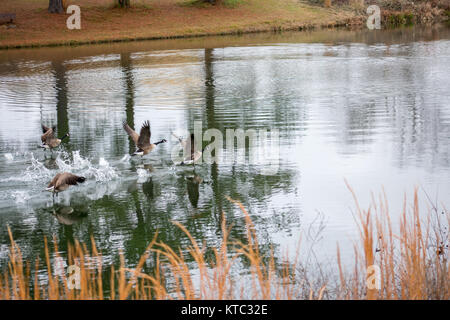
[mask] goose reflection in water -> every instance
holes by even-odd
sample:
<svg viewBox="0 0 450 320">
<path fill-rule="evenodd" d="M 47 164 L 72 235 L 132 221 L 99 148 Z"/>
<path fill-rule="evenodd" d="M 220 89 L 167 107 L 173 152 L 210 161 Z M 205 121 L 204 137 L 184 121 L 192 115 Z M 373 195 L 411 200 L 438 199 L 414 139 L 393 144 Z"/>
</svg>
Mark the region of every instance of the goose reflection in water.
<svg viewBox="0 0 450 320">
<path fill-rule="evenodd" d="M 53 158 L 49 157 L 51 158 L 45 158 L 45 159 L 43 163 L 44 167 L 50 170 L 54 170 L 59 169 L 59 167 L 56 161 L 56 158 Z"/>
<path fill-rule="evenodd" d="M 87 212 L 83 210 L 77 210 L 70 206 L 56 205 L 55 205 L 52 210 L 53 215 L 56 217 L 57 221 L 61 224 L 68 225 L 72 225 L 80 221 L 84 218 L 87 217 Z"/>
<path fill-rule="evenodd" d="M 194 170 L 193 175 L 186 175 L 185 177 L 188 196 L 190 202 L 195 211 L 196 210 L 198 209 L 199 193 L 199 185 L 204 182 L 203 181 L 203 177 L 202 179 L 198 174 L 196 174 Z"/>
<path fill-rule="evenodd" d="M 154 199 L 154 189 L 153 180 L 151 176 L 147 181 L 142 184 L 142 190 L 144 194 L 147 198 L 149 200 Z"/>
<path fill-rule="evenodd" d="M 150 164 L 142 164 L 144 165 L 140 168 L 142 168 L 147 171 L 151 173 L 155 171 L 154 167 Z"/>
</svg>

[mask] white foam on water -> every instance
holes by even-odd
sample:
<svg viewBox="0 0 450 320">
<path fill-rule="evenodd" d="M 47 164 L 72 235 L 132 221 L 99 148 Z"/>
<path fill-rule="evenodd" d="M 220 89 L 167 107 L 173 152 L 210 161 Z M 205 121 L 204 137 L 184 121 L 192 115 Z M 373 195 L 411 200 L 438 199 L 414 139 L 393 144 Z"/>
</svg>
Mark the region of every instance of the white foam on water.
<svg viewBox="0 0 450 320">
<path fill-rule="evenodd" d="M 11 196 L 14 200 L 16 204 L 25 204 L 31 197 L 28 191 L 13 191 L 11 194 Z"/>
<path fill-rule="evenodd" d="M 116 168 L 111 167 L 108 161 L 103 158 L 100 158 L 98 167 L 92 164 L 88 158 L 84 158 L 80 155 L 80 151 L 72 151 L 72 160 L 67 154 L 63 154 L 63 157 L 58 156 L 56 162 L 60 170 L 61 171 L 65 171 L 77 174 L 83 176 L 88 179 L 93 179 L 98 182 L 103 182 L 110 181 L 119 177 L 115 169 Z"/>
<path fill-rule="evenodd" d="M 128 162 L 130 160 L 131 156 L 129 154 L 125 154 L 124 157 L 119 161 L 122 162 Z"/>
<path fill-rule="evenodd" d="M 99 164 L 99 168 L 96 168 L 92 166 L 89 169 L 88 173 L 92 174 L 95 177 L 96 181 L 110 181 L 114 179 L 118 178 L 118 174 L 114 168 L 110 166 L 109 162 L 107 161 L 103 158 L 101 158 Z"/>
<path fill-rule="evenodd" d="M 6 153 L 5 156 L 6 160 L 9 162 L 13 161 L 14 160 L 14 156 L 10 153 Z"/>
<path fill-rule="evenodd" d="M 147 170 L 140 168 L 138 168 L 136 172 L 138 176 L 138 182 L 141 183 L 145 182 L 147 179 L 147 178 L 151 176 L 150 172 Z"/>
<path fill-rule="evenodd" d="M 31 152 L 31 164 L 26 168 L 24 172 L 18 174 L 4 179 L 0 179 L 0 182 L 32 182 L 37 180 L 46 179 L 50 178 L 52 176 L 52 172 L 43 165 L 38 159 L 34 158 L 34 154 Z"/>
<path fill-rule="evenodd" d="M 109 164 L 102 156 L 99 160 L 99 165 L 100 167 L 104 167 L 109 166 Z"/>
<path fill-rule="evenodd" d="M 31 154 L 31 165 L 27 167 L 23 175 L 17 177 L 19 180 L 27 182 L 39 180 L 46 178 L 50 178 L 52 176 L 52 172 L 44 166 L 44 163 L 40 162 L 38 159 L 34 158 L 34 154 Z"/>
<path fill-rule="evenodd" d="M 65 152 L 63 152 L 59 154 L 56 160 L 56 162 L 58 166 L 61 171 L 69 171 L 80 170 L 88 168 L 92 165 L 91 164 L 89 160 L 82 157 L 79 150 L 72 152 L 72 159 L 70 159 L 70 155 Z"/>
<path fill-rule="evenodd" d="M 0 179 L 0 183 L 11 183 L 15 185 L 6 192 L 0 192 L 0 200 L 12 200 L 18 205 L 25 205 L 36 196 L 36 191 L 40 194 L 55 175 L 60 172 L 70 172 L 85 177 L 89 185 L 87 189 L 92 188 L 94 194 L 96 198 L 101 197 L 106 194 L 110 194 L 116 189 L 112 186 L 120 185 L 119 175 L 115 168 L 111 166 L 106 159 L 100 158 L 98 164 L 94 164 L 87 158 L 81 157 L 79 150 L 72 153 L 62 152 L 58 154 L 55 160 L 56 166 L 49 169 L 45 165 L 46 159 L 40 160 L 36 158 L 32 152 L 28 161 L 28 165 L 25 170 L 21 170 L 15 174 L 5 178 Z M 94 182 L 108 182 L 114 180 L 118 183 L 98 184 Z M 27 185 L 29 190 L 25 191 L 22 186 Z M 64 201 L 64 194 L 63 194 L 59 201 Z M 105 188 L 101 188 L 104 184 Z"/>
</svg>

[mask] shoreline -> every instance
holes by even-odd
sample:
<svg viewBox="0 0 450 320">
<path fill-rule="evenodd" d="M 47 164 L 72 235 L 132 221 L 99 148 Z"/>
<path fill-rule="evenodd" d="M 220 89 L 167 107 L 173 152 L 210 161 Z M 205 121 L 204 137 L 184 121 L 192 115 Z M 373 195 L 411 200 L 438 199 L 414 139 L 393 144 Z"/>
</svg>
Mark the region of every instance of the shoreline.
<svg viewBox="0 0 450 320">
<path fill-rule="evenodd" d="M 196 33 L 190 34 L 178 34 L 163 36 L 150 36 L 146 37 L 124 38 L 103 39 L 87 40 L 72 40 L 60 42 L 39 43 L 12 45 L 0 45 L 0 50 L 25 49 L 34 48 L 67 47 L 89 45 L 115 43 L 147 41 L 161 40 L 180 39 L 187 39 L 208 37 L 221 36 L 226 36 L 250 34 L 278 32 L 301 31 L 339 28 L 350 27 L 362 27 L 364 23 L 357 23 L 346 21 L 337 21 L 333 23 L 323 24 L 300 24 L 296 26 L 289 26 L 285 27 L 281 25 L 267 28 L 263 27 L 259 28 L 245 30 L 239 29 L 221 32 Z"/>
<path fill-rule="evenodd" d="M 355 10 L 347 6 L 337 6 L 329 8 L 311 5 L 300 1 L 294 6 L 292 0 L 267 0 L 264 8 L 258 0 L 250 0 L 233 8 L 220 6 L 197 7 L 180 5 L 180 0 L 155 1 L 151 8 L 145 7 L 134 7 L 126 10 L 107 6 L 105 0 L 100 0 L 96 3 L 91 0 L 78 1 L 82 11 L 81 20 L 82 26 L 81 30 L 68 30 L 65 23 L 70 14 L 50 14 L 46 12 L 45 0 L 32 1 L 28 0 L 4 0 L 6 11 L 14 12 L 17 16 L 16 23 L 12 29 L 4 25 L 0 26 L 0 50 L 7 50 L 27 48 L 62 47 L 70 47 L 86 45 L 131 42 L 173 39 L 183 39 L 209 37 L 292 31 L 303 31 L 344 28 L 364 28 L 367 18 L 363 10 Z M 384 10 L 382 14 L 382 29 L 390 29 L 411 24 L 418 25 L 422 23 L 411 23 L 412 19 L 419 20 L 408 12 Z M 431 24 L 449 20 L 448 12 L 446 11 L 432 18 Z"/>
</svg>

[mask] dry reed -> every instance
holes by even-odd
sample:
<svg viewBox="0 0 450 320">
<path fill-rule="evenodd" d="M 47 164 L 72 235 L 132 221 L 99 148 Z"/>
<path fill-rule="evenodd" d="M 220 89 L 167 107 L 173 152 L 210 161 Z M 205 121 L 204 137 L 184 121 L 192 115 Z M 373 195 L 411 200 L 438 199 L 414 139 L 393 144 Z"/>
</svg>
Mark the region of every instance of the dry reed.
<svg viewBox="0 0 450 320">
<path fill-rule="evenodd" d="M 95 241 L 91 238 L 91 249 L 76 241 L 67 251 L 67 264 L 79 266 L 79 289 L 70 288 L 71 276 L 57 270 L 64 270 L 64 260 L 59 254 L 56 239 L 53 239 L 54 251 L 52 264 L 47 239 L 44 238 L 46 275 L 38 275 L 40 261 L 36 260 L 32 277 L 30 263 L 24 263 L 21 251 L 9 230 L 9 236 L 11 241 L 8 267 L 0 277 L 0 299 L 16 299 L 20 300 L 35 299 L 96 299 L 261 299 L 322 299 L 326 297 L 340 299 L 449 299 L 448 236 L 449 219 L 447 211 L 438 212 L 435 205 L 431 210 L 425 223 L 420 219 L 418 198 L 416 189 L 412 206 L 409 211 L 405 201 L 398 232 L 394 232 L 385 194 L 367 210 L 361 210 L 352 189 L 356 204 L 356 221 L 359 228 L 360 240 L 355 246 L 355 261 L 351 272 L 346 272 L 341 262 L 340 252 L 338 246 L 336 263 L 339 282 L 333 288 L 327 279 L 319 279 L 314 286 L 305 284 L 305 277 L 299 272 L 300 258 L 299 252 L 291 259 L 286 252 L 281 260 L 276 258 L 273 250 L 267 255 L 261 253 L 254 225 L 247 211 L 240 202 L 229 199 L 241 209 L 246 223 L 246 243 L 229 239 L 230 229 L 223 215 L 221 245 L 211 248 L 214 259 L 208 259 L 206 253 L 206 243 L 199 244 L 182 224 L 174 222 L 190 239 L 190 246 L 184 250 L 171 248 L 167 244 L 157 241 L 157 233 L 134 268 L 125 267 L 124 256 L 120 251 L 120 266 L 117 270 L 111 265 L 108 290 L 102 276 L 105 271 L 102 265 L 102 256 L 95 246 Z M 373 265 L 378 265 L 380 272 L 380 289 L 368 289 L 366 270 Z M 235 269 L 243 259 L 249 267 L 247 275 L 241 276 Z M 143 266 L 151 256 L 155 266 L 152 274 L 143 272 Z M 187 262 L 186 255 L 190 255 L 192 262 Z"/>
</svg>

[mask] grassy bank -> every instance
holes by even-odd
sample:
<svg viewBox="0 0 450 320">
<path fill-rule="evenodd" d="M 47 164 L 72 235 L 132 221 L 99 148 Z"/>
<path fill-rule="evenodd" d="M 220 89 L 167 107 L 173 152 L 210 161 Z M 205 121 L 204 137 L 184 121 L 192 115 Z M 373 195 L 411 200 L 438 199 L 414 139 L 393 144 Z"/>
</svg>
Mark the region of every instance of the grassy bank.
<svg viewBox="0 0 450 320">
<path fill-rule="evenodd" d="M 362 14 L 364 13 L 369 5 L 374 4 L 378 5 L 381 10 L 381 23 L 386 28 L 417 24 L 429 24 L 446 20 L 448 20 L 448 14 L 450 11 L 450 2 L 447 0 L 416 0 L 412 1 L 408 0 L 335 0 L 339 2 L 346 3 Z"/>
<path fill-rule="evenodd" d="M 200 0 L 131 0 L 132 7 L 126 9 L 120 8 L 114 4 L 114 0 L 67 0 L 65 5 L 76 4 L 81 7 L 81 30 L 69 30 L 66 26 L 67 14 L 51 14 L 47 12 L 48 0 L 1 0 L 0 13 L 15 13 L 17 18 L 14 26 L 0 25 L 0 49 L 28 47 L 72 45 L 187 37 L 214 35 L 222 35 L 289 30 L 302 30 L 312 28 L 357 25 L 364 25 L 367 18 L 366 8 L 374 3 L 380 6 L 383 26 L 390 27 L 419 23 L 427 23 L 449 19 L 450 7 L 447 0 L 417 1 L 411 2 L 403 0 L 236 0 L 219 0 L 216 5 L 205 4 Z"/>
<path fill-rule="evenodd" d="M 383 25 L 389 27 L 418 23 L 427 23 L 449 18 L 450 8 L 445 0 L 422 1 L 388 0 L 375 0 L 371 1 L 359 0 L 221 0 L 215 5 L 206 4 L 200 0 L 131 0 L 132 7 L 125 9 L 116 6 L 114 0 L 67 0 L 65 5 L 76 4 L 81 7 L 81 30 L 69 30 L 66 26 L 67 14 L 51 14 L 47 12 L 48 0 L 1 0 L 0 13 L 15 13 L 17 18 L 14 26 L 0 26 L 0 49 L 29 47 L 89 44 L 141 40 L 190 37 L 210 35 L 219 35 L 288 30 L 302 30 L 311 28 L 356 25 L 364 25 L 367 17 L 366 8 L 371 4 L 378 4 L 381 9 Z"/>
<path fill-rule="evenodd" d="M 190 240 L 191 244 L 188 248 L 172 248 L 158 240 L 158 233 L 151 241 L 135 267 L 126 267 L 122 253 L 117 269 L 112 266 L 103 266 L 101 251 L 96 248 L 94 240 L 90 251 L 84 243 L 69 247 L 67 260 L 60 258 L 55 240 L 53 255 L 45 241 L 45 259 L 43 263 L 47 270 L 47 282 L 38 281 L 38 269 L 41 263 L 37 259 L 33 273 L 30 263 L 23 261 L 21 252 L 10 232 L 11 242 L 8 268 L 0 277 L 0 299 L 444 299 L 450 299 L 450 274 L 448 258 L 448 248 L 450 219 L 448 212 L 440 211 L 432 204 L 427 215 L 419 215 L 419 200 L 416 192 L 410 205 L 405 204 L 396 228 L 392 223 L 386 199 L 383 195 L 366 210 L 360 209 L 356 201 L 355 221 L 360 233 L 359 241 L 355 245 L 355 259 L 351 271 L 345 270 L 340 260 L 339 246 L 334 270 L 326 271 L 323 266 L 306 264 L 302 261 L 299 247 L 294 257 L 286 254 L 261 253 L 254 225 L 245 209 L 239 202 L 229 199 L 242 210 L 246 224 L 246 243 L 230 239 L 231 227 L 223 217 L 219 245 L 210 246 L 196 242 L 185 227 L 175 222 Z M 65 272 L 57 272 L 56 260 L 68 265 L 75 264 L 80 268 L 80 289 L 70 289 Z M 368 268 L 374 265 L 379 267 L 379 286 L 366 275 L 372 275 Z M 147 273 L 142 271 L 144 265 L 150 261 L 154 264 L 153 272 Z M 106 280 L 104 274 L 106 267 L 110 271 Z M 242 265 L 247 270 L 247 274 L 242 272 Z M 332 272 L 338 275 L 334 282 Z"/>
<path fill-rule="evenodd" d="M 205 5 L 193 0 L 137 0 L 131 2 L 133 7 L 126 9 L 115 7 L 112 0 L 67 0 L 67 5 L 74 3 L 81 7 L 81 30 L 67 30 L 66 21 L 69 15 L 63 14 L 51 14 L 47 12 L 48 0 L 1 0 L 0 12 L 16 13 L 17 19 L 14 27 L 0 26 L 0 48 L 67 45 L 148 39 L 155 39 L 173 37 L 187 37 L 209 35 L 234 34 L 279 30 L 296 30 L 318 26 L 332 26 L 349 24 L 357 14 L 349 6 L 325 8 L 321 5 L 295 0 L 228 0 L 216 5 Z"/>
</svg>

